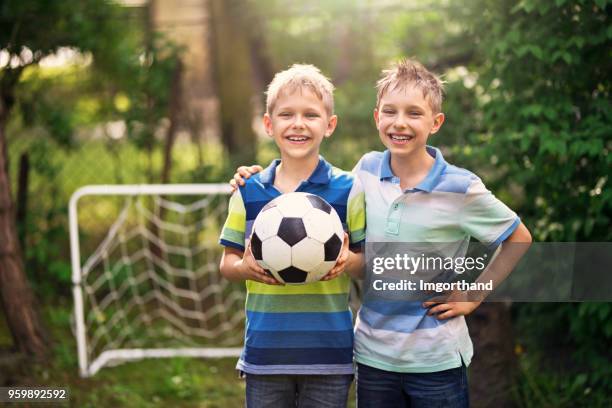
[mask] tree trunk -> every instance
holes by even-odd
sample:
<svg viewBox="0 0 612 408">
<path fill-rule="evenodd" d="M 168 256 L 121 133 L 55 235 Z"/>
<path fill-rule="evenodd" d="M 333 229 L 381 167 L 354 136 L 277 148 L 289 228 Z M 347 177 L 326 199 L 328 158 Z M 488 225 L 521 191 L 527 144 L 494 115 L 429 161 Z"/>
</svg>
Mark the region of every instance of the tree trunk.
<svg viewBox="0 0 612 408">
<path fill-rule="evenodd" d="M 211 17 L 212 47 L 214 57 L 215 75 L 218 96 L 220 101 L 221 125 L 221 140 L 234 161 L 238 164 L 249 164 L 254 161 L 256 152 L 256 143 L 255 134 L 252 128 L 253 111 L 252 107 L 253 89 L 253 70 L 251 62 L 251 53 L 249 49 L 249 40 L 247 36 L 248 24 L 243 14 L 247 5 L 244 0 L 211 0 L 209 4 Z"/>
<path fill-rule="evenodd" d="M 172 166 L 172 152 L 180 119 L 182 95 L 182 78 L 183 66 L 180 58 L 176 63 L 173 75 L 171 94 L 169 102 L 169 119 L 170 123 L 166 133 L 166 142 L 164 148 L 164 159 L 161 177 L 161 183 L 165 184 L 169 183 Z"/>
<path fill-rule="evenodd" d="M 30 164 L 29 163 L 29 154 L 26 152 L 20 156 L 19 165 L 19 171 L 17 193 L 17 208 L 16 219 L 20 246 L 22 253 L 25 254 L 26 250 L 27 216 L 28 194 Z"/>
<path fill-rule="evenodd" d="M 39 316 L 35 299 L 24 272 L 24 267 L 15 224 L 15 216 L 8 172 L 8 155 L 5 131 L 10 105 L 4 100 L 0 100 L 0 298 L 9 328 L 13 337 L 14 343 L 18 351 L 40 358 L 46 357 L 48 350 L 48 337 Z"/>
<path fill-rule="evenodd" d="M 469 370 L 470 404 L 473 408 L 485 407 L 508 408 L 515 406 L 512 396 L 511 390 L 514 384 L 516 369 L 516 360 L 514 352 L 514 340 L 510 315 L 510 307 L 502 303 L 484 303 L 466 318 L 474 344 L 475 355 Z"/>
<path fill-rule="evenodd" d="M 170 182 L 170 177 L 172 166 L 172 152 L 176 137 L 181 109 L 182 63 L 178 59 L 173 75 L 171 94 L 169 102 L 169 110 L 168 114 L 170 123 L 166 133 L 164 149 L 164 158 L 161 176 L 161 183 L 166 184 Z M 161 259 L 163 255 L 161 248 L 151 241 L 150 248 L 154 255 Z M 159 237 L 159 226 L 155 223 L 151 222 L 149 227 L 151 232 L 154 236 Z M 163 221 L 165 218 L 165 206 L 159 207 L 158 218 Z"/>
<path fill-rule="evenodd" d="M 186 120 L 190 135 L 191 142 L 197 150 L 197 154 L 198 160 L 197 165 L 199 169 L 202 169 L 204 165 L 204 154 L 202 144 L 202 138 L 203 130 L 204 126 L 202 116 L 198 113 L 193 111 L 188 114 Z"/>
</svg>

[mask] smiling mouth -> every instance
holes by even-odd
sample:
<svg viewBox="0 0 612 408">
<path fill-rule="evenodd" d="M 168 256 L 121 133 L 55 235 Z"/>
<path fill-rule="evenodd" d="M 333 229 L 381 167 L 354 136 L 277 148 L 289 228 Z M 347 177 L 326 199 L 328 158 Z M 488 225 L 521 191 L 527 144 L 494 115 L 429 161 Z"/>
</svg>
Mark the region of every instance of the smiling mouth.
<svg viewBox="0 0 612 408">
<path fill-rule="evenodd" d="M 306 142 L 309 138 L 305 136 L 289 136 L 285 138 L 291 142 L 297 143 L 301 143 Z"/>
<path fill-rule="evenodd" d="M 410 141 L 414 139 L 415 137 L 410 135 L 394 134 L 389 134 L 388 136 L 392 141 L 402 143 Z"/>
</svg>

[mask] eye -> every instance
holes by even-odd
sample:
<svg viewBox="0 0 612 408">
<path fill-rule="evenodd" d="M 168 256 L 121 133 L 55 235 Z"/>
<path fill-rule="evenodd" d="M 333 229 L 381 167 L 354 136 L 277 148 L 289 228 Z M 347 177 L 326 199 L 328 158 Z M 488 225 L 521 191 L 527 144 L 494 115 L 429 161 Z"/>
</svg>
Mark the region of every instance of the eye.
<svg viewBox="0 0 612 408">
<path fill-rule="evenodd" d="M 421 112 L 416 111 L 413 111 L 409 112 L 409 115 L 414 116 L 420 116 L 421 114 Z"/>
<path fill-rule="evenodd" d="M 396 114 L 395 113 L 395 111 L 391 109 L 384 109 L 382 110 L 383 114 L 390 115 Z"/>
<path fill-rule="evenodd" d="M 319 114 L 312 112 L 310 113 L 306 113 L 306 115 L 305 116 L 309 118 L 315 118 L 319 117 Z"/>
<path fill-rule="evenodd" d="M 291 113 L 289 112 L 280 112 L 279 115 L 281 117 L 290 117 L 291 115 Z"/>
</svg>

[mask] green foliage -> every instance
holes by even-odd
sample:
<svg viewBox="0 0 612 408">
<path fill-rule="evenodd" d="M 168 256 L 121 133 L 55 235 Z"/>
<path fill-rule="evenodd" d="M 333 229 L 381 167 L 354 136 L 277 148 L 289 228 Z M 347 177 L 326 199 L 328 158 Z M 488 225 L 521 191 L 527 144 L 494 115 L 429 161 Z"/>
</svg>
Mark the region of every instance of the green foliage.
<svg viewBox="0 0 612 408">
<path fill-rule="evenodd" d="M 138 54 L 142 56 L 143 63 L 133 61 L 130 72 L 126 72 L 123 78 L 129 80 L 123 84 L 122 93 L 116 92 L 114 101 L 121 117 L 126 121 L 128 138 L 139 148 L 150 150 L 156 143 L 155 133 L 160 128 L 161 122 L 167 118 L 170 103 L 172 82 L 179 58 L 180 49 L 161 37 L 154 41 L 155 47 L 134 47 L 126 57 L 133 60 Z M 113 83 L 116 83 L 116 77 L 112 77 Z M 121 99 L 116 98 L 126 98 L 122 105 Z"/>
<path fill-rule="evenodd" d="M 608 2 L 524 0 L 519 2 L 483 0 L 472 4 L 472 32 L 480 54 L 479 85 L 484 91 L 479 100 L 482 104 L 483 115 L 480 133 L 472 135 L 472 144 L 477 150 L 476 159 L 490 169 L 488 183 L 496 191 L 510 191 L 513 184 L 521 187 L 514 189 L 524 197 L 518 210 L 537 240 L 558 241 L 607 241 L 611 240 L 612 191 L 609 187 L 612 111 L 610 100 L 612 66 L 610 56 L 612 41 Z M 580 406 L 603 406 L 600 398 L 612 389 L 609 363 L 611 356 L 608 347 L 612 330 L 609 304 L 544 304 L 522 305 L 517 308 L 517 322 L 522 338 L 526 338 L 532 348 L 543 351 L 526 370 L 518 391 L 520 399 L 527 406 L 573 406 L 570 401 L 591 401 Z M 542 368 L 542 373 L 534 373 L 536 363 Z"/>
<path fill-rule="evenodd" d="M 376 89 L 372 86 L 364 86 L 363 82 L 351 80 L 347 82 L 335 92 L 335 107 L 338 114 L 338 126 L 331 138 L 325 140 L 321 146 L 321 153 L 334 165 L 345 170 L 351 170 L 363 154 L 370 150 L 380 150 L 381 145 L 378 136 L 373 117 L 373 111 L 376 99 Z M 374 85 L 374 76 L 367 81 Z"/>
<path fill-rule="evenodd" d="M 116 158 L 109 150 L 105 140 L 81 141 L 74 143 L 70 149 L 64 148 L 52 138 L 39 136 L 39 129 L 21 128 L 17 122 L 10 126 L 12 136 L 9 140 L 9 156 L 17 158 L 26 151 L 30 156 L 30 197 L 25 227 L 26 231 L 25 253 L 26 271 L 37 293 L 44 298 L 71 297 L 71 269 L 69 252 L 68 203 L 70 197 L 79 187 L 90 184 L 147 183 L 147 152 L 140 150 L 127 140 L 109 141 L 118 151 Z M 216 143 L 203 144 L 202 149 L 207 152 L 200 166 L 193 144 L 180 143 L 175 146 L 175 156 L 182 158 L 175 163 L 171 183 L 184 183 L 217 182 L 228 179 L 235 172 L 227 160 L 219 160 L 223 148 Z M 82 200 L 79 210 L 84 254 L 94 249 L 90 246 L 97 246 L 107 231 L 102 229 L 110 224 L 109 220 L 115 220 L 120 203 L 109 206 L 91 206 Z M 160 167 L 162 162 L 162 150 L 156 146 L 152 156 L 154 167 Z M 13 191 L 15 191 L 18 162 L 12 160 L 10 173 L 13 177 Z"/>
<path fill-rule="evenodd" d="M 61 82 L 61 77 L 49 78 L 41 78 L 35 73 L 28 78 L 27 83 L 19 84 L 18 91 L 19 98 L 18 100 L 21 119 L 24 124 L 46 130 L 48 135 L 61 145 L 68 148 L 73 142 L 72 138 L 74 131 L 74 125 L 70 107 L 70 103 L 58 103 L 58 100 L 71 100 L 68 98 L 64 99 L 67 95 L 62 95 L 58 92 L 52 92 L 58 88 L 57 82 Z"/>
<path fill-rule="evenodd" d="M 29 49 L 34 62 L 64 46 L 73 47 L 91 51 L 97 54 L 112 52 L 115 48 L 109 45 L 115 41 L 120 42 L 121 36 L 121 20 L 120 9 L 109 2 L 101 0 L 72 0 L 57 2 L 30 0 L 5 0 L 0 6 L 0 45 L 13 55 L 20 55 L 25 48 Z"/>
<path fill-rule="evenodd" d="M 527 353 L 519 357 L 520 373 L 517 386 L 513 391 L 514 396 L 518 406 L 528 408 L 548 407 L 552 408 L 589 407 L 609 407 L 609 391 L 599 388 L 594 388 L 590 385 L 593 375 L 588 371 L 582 372 L 572 375 L 563 372 L 559 372 L 542 370 L 541 363 L 538 358 Z"/>
<path fill-rule="evenodd" d="M 612 325 L 610 318 L 612 311 L 612 303 L 582 303 L 580 304 L 526 304 L 516 309 L 517 317 L 517 328 L 527 351 L 525 356 L 521 356 L 522 376 L 518 390 L 522 400 L 534 403 L 543 399 L 549 399 L 548 406 L 568 406 L 569 401 L 584 401 L 580 406 L 602 406 L 602 396 L 606 399 L 612 390 L 612 368 L 610 364 L 612 354 L 608 346 L 612 340 Z M 559 403 L 553 402 L 556 397 Z"/>
<path fill-rule="evenodd" d="M 61 165 L 49 152 L 54 149 L 63 150 L 65 148 L 57 143 L 54 138 L 41 137 L 22 151 L 27 151 L 30 157 L 31 168 L 30 174 L 43 175 L 44 181 L 39 184 L 40 179 L 34 181 L 36 188 L 32 189 L 28 209 L 25 225 L 21 226 L 25 230 L 26 244 L 24 250 L 26 265 L 26 272 L 37 293 L 52 294 L 66 296 L 70 294 L 71 269 L 69 261 L 64 254 L 68 253 L 67 226 L 67 201 L 52 199 L 61 196 L 63 185 L 49 181 L 59 179 L 61 171 Z M 50 198 L 45 200 L 39 200 L 41 196 Z"/>
<path fill-rule="evenodd" d="M 75 124 L 88 125 L 105 120 L 122 119 L 127 122 L 130 139 L 138 146 L 146 145 L 151 152 L 154 133 L 168 113 L 170 87 L 180 50 L 161 36 L 145 41 L 142 34 L 145 30 L 138 24 L 125 24 L 138 17 L 125 8 L 103 0 L 45 2 L 31 1 L 5 1 L 0 7 L 0 43 L 9 56 L 11 63 L 0 75 L 3 93 L 18 102 L 23 126 L 41 126 L 54 138 L 68 147 L 73 141 Z M 50 70 L 40 69 L 23 70 L 37 64 L 42 58 L 55 52 L 62 47 L 69 47 L 92 59 L 93 63 L 85 63 L 49 75 Z M 23 78 L 19 85 L 10 83 L 7 79 L 20 77 L 23 72 Z"/>
<path fill-rule="evenodd" d="M 608 186 L 612 157 L 609 153 L 611 148 L 612 105 L 610 101 L 612 62 L 609 51 L 612 39 L 606 2 L 558 1 L 528 0 L 517 3 L 485 1 L 477 7 L 486 6 L 483 25 L 488 28 L 479 32 L 485 61 L 480 82 L 485 89 L 488 101 L 484 105 L 484 126 L 490 136 L 481 151 L 484 157 L 504 152 L 505 171 L 498 178 L 503 184 L 509 179 L 521 184 L 528 199 L 521 212 L 529 222 L 538 240 L 576 241 L 611 240 L 612 191 Z"/>
<path fill-rule="evenodd" d="M 7 130 L 12 174 L 16 175 L 17 156 L 28 153 L 31 162 L 28 210 L 25 224 L 18 227 L 25 232 L 26 242 L 24 250 L 26 270 L 38 293 L 50 296 L 54 294 L 69 295 L 71 270 L 69 258 L 67 204 L 71 193 L 82 185 L 100 183 L 109 174 L 108 182 L 119 182 L 130 179 L 134 182 L 146 182 L 144 178 L 133 179 L 132 160 L 114 163 L 115 174 L 110 174 L 102 160 L 107 152 L 87 154 L 93 152 L 92 145 L 82 149 L 87 139 L 77 137 L 77 131 L 93 133 L 96 126 L 108 142 L 107 149 L 115 159 L 127 156 L 112 149 L 121 143 L 110 138 L 106 122 L 127 123 L 126 132 L 111 136 L 128 139 L 137 147 L 146 148 L 149 167 L 136 170 L 152 178 L 153 166 L 161 167 L 159 156 L 159 140 L 153 136 L 168 114 L 171 85 L 180 50 L 162 37 L 151 38 L 148 44 L 143 39 L 142 19 L 128 9 L 103 0 L 52 2 L 28 1 L 7 1 L 0 4 L 0 40 L 4 51 L 9 53 L 10 64 L 0 72 L 0 93 L 6 108 L 13 108 Z M 55 68 L 37 65 L 44 58 L 62 47 L 69 47 L 79 58 L 71 65 Z M 137 17 L 139 24 L 125 24 Z M 86 179 L 93 170 L 97 177 Z M 120 170 L 127 166 L 130 170 L 124 172 Z"/>
<path fill-rule="evenodd" d="M 444 107 L 449 125 L 445 125 L 432 142 L 437 145 L 451 146 L 464 141 L 475 128 L 474 115 L 476 108 L 473 82 L 466 85 L 465 77 L 471 75 L 464 66 L 473 65 L 475 61 L 472 33 L 462 28 L 465 24 L 464 17 L 471 9 L 445 2 L 436 1 L 371 3 L 356 4 L 345 0 L 337 0 L 311 5 L 273 0 L 251 1 L 251 9 L 265 25 L 263 33 L 274 71 L 280 70 L 295 62 L 305 62 L 317 65 L 335 83 L 335 110 L 339 117 L 338 126 L 332 138 L 322 144 L 322 154 L 330 159 L 334 165 L 349 171 L 366 151 L 384 149 L 378 137 L 373 118 L 376 96 L 375 85 L 381 71 L 388 63 L 401 57 L 415 57 L 439 74 L 444 74 L 460 65 L 464 69 L 449 74 L 448 97 Z M 269 160 L 267 141 L 259 148 L 264 151 L 264 164 Z"/>
</svg>

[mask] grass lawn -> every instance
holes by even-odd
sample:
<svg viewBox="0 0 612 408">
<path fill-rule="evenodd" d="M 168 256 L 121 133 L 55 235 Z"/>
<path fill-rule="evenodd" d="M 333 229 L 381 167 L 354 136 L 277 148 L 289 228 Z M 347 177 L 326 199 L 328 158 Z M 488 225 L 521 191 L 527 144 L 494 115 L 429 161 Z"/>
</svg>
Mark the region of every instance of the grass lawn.
<svg viewBox="0 0 612 408">
<path fill-rule="evenodd" d="M 104 407 L 171 407 L 232 408 L 244 406 L 245 381 L 239 379 L 234 368 L 236 363 L 236 358 L 210 359 L 190 359 L 184 358 L 162 359 L 152 359 L 122 364 L 114 367 L 106 367 L 99 371 L 94 377 L 85 379 L 79 377 L 76 350 L 76 341 L 71 333 L 69 320 L 70 310 L 67 304 L 44 309 L 45 320 L 53 335 L 53 354 L 49 362 L 44 364 L 29 363 L 16 369 L 14 373 L 8 375 L 9 385 L 68 387 L 71 395 L 68 403 L 54 406 L 87 407 L 95 408 Z M 0 313 L 0 351 L 8 349 L 11 345 L 11 338 L 3 315 Z M 350 406 L 354 407 L 354 390 L 350 389 Z"/>
<path fill-rule="evenodd" d="M 47 366 L 37 366 L 27 381 L 31 384 L 68 387 L 71 393 L 70 406 L 83 407 L 235 407 L 243 405 L 244 382 L 238 379 L 234 370 L 235 359 L 206 360 L 186 359 L 175 359 L 146 360 L 103 369 L 92 378 L 82 379 L 77 376 L 77 367 L 61 368 L 54 364 Z"/>
<path fill-rule="evenodd" d="M 16 368 L 12 374 L 5 375 L 11 385 L 68 387 L 71 401 L 63 406 L 86 407 L 220 407 L 226 408 L 243 406 L 244 402 L 244 382 L 237 377 L 234 358 L 214 359 L 190 359 L 182 358 L 145 360 L 103 368 L 94 377 L 85 379 L 79 377 L 76 350 L 76 341 L 72 335 L 68 318 L 70 311 L 66 306 L 57 306 L 52 309 L 46 308 L 44 312 L 45 321 L 53 336 L 53 355 L 47 363 L 30 363 Z M 0 313 L 0 350 L 11 347 L 11 338 L 3 315 Z"/>
</svg>

